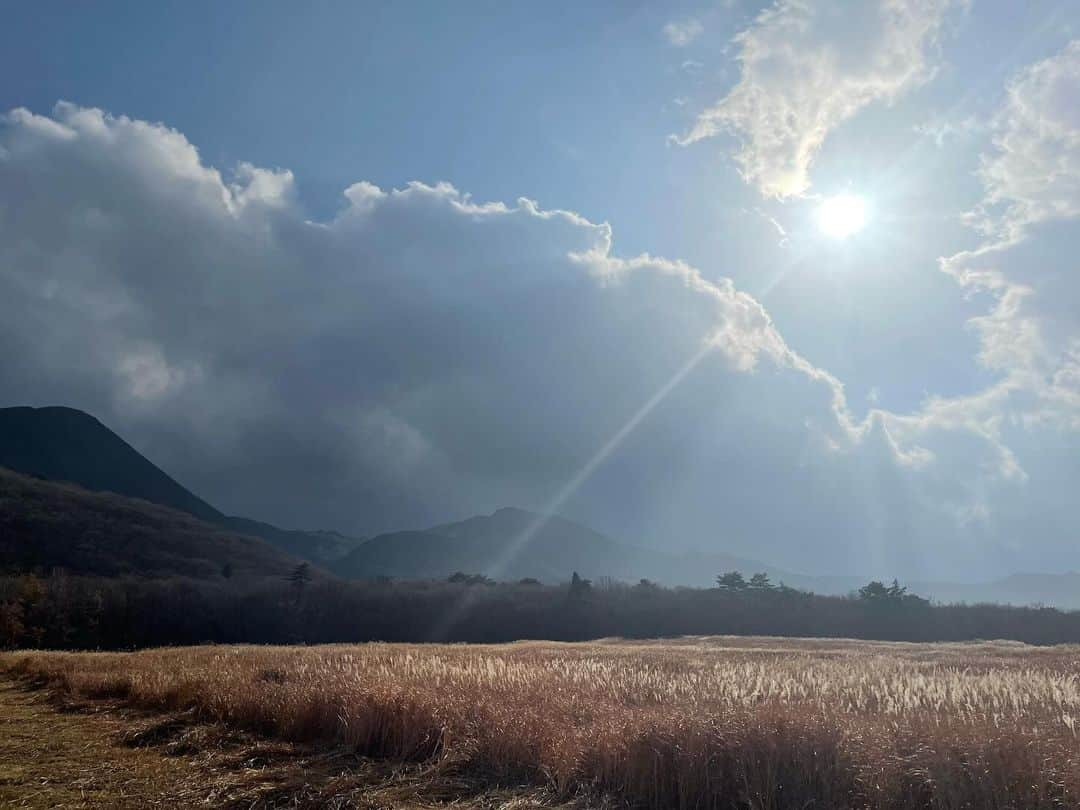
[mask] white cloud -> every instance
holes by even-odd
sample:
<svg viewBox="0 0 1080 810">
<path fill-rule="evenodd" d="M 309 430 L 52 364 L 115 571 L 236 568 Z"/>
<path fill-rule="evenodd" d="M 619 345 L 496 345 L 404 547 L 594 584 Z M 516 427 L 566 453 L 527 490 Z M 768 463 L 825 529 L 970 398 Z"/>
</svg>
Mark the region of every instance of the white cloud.
<svg viewBox="0 0 1080 810">
<path fill-rule="evenodd" d="M 780 0 L 735 38 L 741 70 L 740 80 L 723 99 L 700 114 L 694 126 L 678 141 L 687 144 L 723 133 L 736 134 L 742 144 L 734 156 L 746 181 L 755 184 L 765 196 L 784 197 L 801 194 L 809 188 L 809 169 L 828 133 L 873 101 L 888 102 L 927 79 L 935 69 L 928 55 L 953 0 L 879 0 L 856 4 L 837 0 Z"/>
<path fill-rule="evenodd" d="M 942 268 L 969 292 L 987 295 L 993 302 L 986 313 L 968 322 L 980 341 L 979 362 L 999 378 L 987 389 L 962 398 L 933 400 L 915 417 L 924 432 L 967 426 L 998 447 L 996 466 L 1003 476 L 1029 482 L 1023 498 L 985 499 L 986 507 L 974 513 L 1004 535 L 1010 528 L 1018 534 L 1012 542 L 1023 550 L 1045 549 L 1046 537 L 1074 535 L 1078 519 L 1068 494 L 1080 486 L 1074 466 L 1064 461 L 1080 453 L 1080 277 L 1076 274 L 1075 243 L 1076 221 L 1080 214 L 1080 42 L 1075 41 L 1055 55 L 1021 70 L 1007 86 L 1003 103 L 993 120 L 991 146 L 982 156 L 980 173 L 986 195 L 968 220 L 986 236 L 983 244 L 941 260 Z M 1051 552 L 1061 565 L 1075 565 L 1060 549 Z"/>
<path fill-rule="evenodd" d="M 1074 218 L 1080 214 L 1080 40 L 1074 40 L 1061 53 L 1026 68 L 1008 84 L 1005 103 L 994 121 L 994 151 L 983 158 L 980 174 L 986 188 L 986 199 L 973 219 L 978 225 L 1002 238 L 1017 238 L 1027 226 L 1050 220 Z"/>
<path fill-rule="evenodd" d="M 1030 391 L 1044 402 L 1071 402 L 1069 369 L 1080 334 L 1080 286 L 1068 237 L 1076 226 L 1069 223 L 1080 216 L 1080 78 L 1080 41 L 1074 41 L 1054 56 L 1027 67 L 1008 83 L 1004 102 L 994 118 L 991 150 L 982 155 L 980 173 L 986 196 L 968 220 L 987 236 L 984 244 L 942 260 L 942 268 L 969 289 L 991 293 L 996 303 L 991 311 L 970 323 L 981 339 L 980 362 L 1010 379 L 1017 389 Z M 1077 415 L 1060 413 L 1059 418 L 1070 423 Z"/>
<path fill-rule="evenodd" d="M 950 141 L 964 140 L 973 135 L 981 133 L 985 128 L 985 124 L 973 116 L 968 116 L 962 119 L 956 120 L 940 119 L 927 122 L 914 126 L 914 131 L 933 140 L 937 147 L 942 148 Z"/>
<path fill-rule="evenodd" d="M 910 417 L 873 410 L 862 424 L 851 420 L 841 383 L 789 347 L 762 306 L 727 280 L 711 282 L 685 263 L 650 256 L 618 257 L 610 226 L 521 198 L 512 205 L 477 202 L 445 183 L 384 190 L 364 181 L 347 187 L 341 212 L 328 222 L 308 222 L 296 199 L 290 172 L 243 165 L 226 180 L 174 129 L 61 104 L 50 117 L 16 110 L 0 129 L 0 396 L 6 403 L 64 403 L 94 411 L 171 471 L 226 509 L 291 525 L 329 525 L 362 532 L 414 526 L 510 504 L 539 507 L 576 474 L 697 356 L 701 358 L 600 464 L 566 508 L 603 528 L 672 544 L 714 542 L 800 567 L 923 573 L 921 556 L 944 536 L 973 531 L 1025 476 L 1002 439 L 1003 426 L 988 406 L 965 410 L 945 402 Z M 958 541 L 951 562 L 959 566 L 970 549 Z M 1071 385 L 1078 373 L 1062 365 L 1061 385 Z"/>
<path fill-rule="evenodd" d="M 126 380 L 128 391 L 132 397 L 139 400 L 156 399 L 168 394 L 172 390 L 182 388 L 188 380 L 189 374 L 188 370 L 171 368 L 156 347 L 141 351 L 135 346 L 132 352 L 118 358 L 115 368 L 116 373 Z M 198 374 L 198 368 L 193 373 Z"/>
<path fill-rule="evenodd" d="M 704 32 L 704 28 L 699 20 L 691 18 L 680 21 L 671 21 L 664 25 L 662 31 L 669 43 L 676 47 L 686 47 Z"/>
</svg>

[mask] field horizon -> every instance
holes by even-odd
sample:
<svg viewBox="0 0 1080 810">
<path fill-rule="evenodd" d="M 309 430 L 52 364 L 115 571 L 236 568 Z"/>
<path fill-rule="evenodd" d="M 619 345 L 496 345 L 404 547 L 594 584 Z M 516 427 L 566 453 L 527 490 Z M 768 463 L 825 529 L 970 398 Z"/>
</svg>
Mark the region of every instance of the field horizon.
<svg viewBox="0 0 1080 810">
<path fill-rule="evenodd" d="M 440 765 L 495 787 L 526 786 L 563 801 L 576 797 L 637 807 L 794 808 L 1043 808 L 1080 806 L 1080 773 L 1073 719 L 1080 713 L 1079 646 L 1034 647 L 1015 642 L 916 643 L 764 637 L 689 637 L 662 641 L 522 642 L 501 645 L 373 644 L 300 647 L 213 646 L 107 653 L 17 651 L 0 654 L 0 671 L 69 699 L 110 701 L 155 712 L 187 712 L 201 720 L 291 743 L 318 744 L 378 761 Z"/>
</svg>

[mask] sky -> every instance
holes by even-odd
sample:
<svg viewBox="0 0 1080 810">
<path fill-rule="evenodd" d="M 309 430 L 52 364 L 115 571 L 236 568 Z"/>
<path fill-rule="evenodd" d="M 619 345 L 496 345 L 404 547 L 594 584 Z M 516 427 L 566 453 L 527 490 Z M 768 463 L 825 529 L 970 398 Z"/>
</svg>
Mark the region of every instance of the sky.
<svg viewBox="0 0 1080 810">
<path fill-rule="evenodd" d="M 184 484 L 223 510 L 291 526 L 364 534 L 436 524 L 509 505 L 561 513 L 626 540 L 667 549 L 721 549 L 806 573 L 974 579 L 1020 571 L 1080 570 L 1080 273 L 1080 6 L 1069 2 L 783 0 L 715 3 L 154 3 L 8 3 L 0 44 L 0 405 L 65 404 L 91 411 Z"/>
</svg>

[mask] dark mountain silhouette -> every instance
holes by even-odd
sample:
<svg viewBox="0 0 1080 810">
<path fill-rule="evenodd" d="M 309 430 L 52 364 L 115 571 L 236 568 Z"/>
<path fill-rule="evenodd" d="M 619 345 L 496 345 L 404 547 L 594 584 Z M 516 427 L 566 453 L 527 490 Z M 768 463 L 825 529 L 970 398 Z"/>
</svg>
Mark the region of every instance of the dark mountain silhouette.
<svg viewBox="0 0 1080 810">
<path fill-rule="evenodd" d="M 0 466 L 46 479 L 76 483 L 89 490 L 108 491 L 141 499 L 183 511 L 207 521 L 219 522 L 224 515 L 180 485 L 94 417 L 80 410 L 64 407 L 13 407 L 0 410 Z"/>
<path fill-rule="evenodd" d="M 71 573 L 102 576 L 187 577 L 202 579 L 249 579 L 283 576 L 297 565 L 298 560 L 260 539 L 228 532 L 182 511 L 112 493 L 92 492 L 72 484 L 45 481 L 0 468 L 0 571 L 5 573 L 48 572 L 60 568 Z"/>
<path fill-rule="evenodd" d="M 515 543 L 537 520 L 536 514 L 511 508 L 422 531 L 397 532 L 362 541 L 331 532 L 287 530 L 252 519 L 225 515 L 174 480 L 97 419 L 81 410 L 64 407 L 16 407 L 0 409 L 0 466 L 50 480 L 74 483 L 88 490 L 111 492 L 180 510 L 232 532 L 261 538 L 289 553 L 316 562 L 335 561 L 334 569 L 343 575 L 363 577 L 384 575 L 407 578 L 443 577 L 458 571 L 487 574 L 500 579 L 532 577 L 551 582 L 563 581 L 574 569 L 586 577 L 636 580 L 644 577 L 671 584 L 710 585 L 716 572 L 734 568 L 783 574 L 758 563 L 722 554 L 676 555 L 623 544 L 581 525 L 558 517 L 542 522 L 535 534 L 515 551 Z"/>
<path fill-rule="evenodd" d="M 426 529 L 383 534 L 365 541 L 331 532 L 288 530 L 251 519 L 225 515 L 180 485 L 94 417 L 76 409 L 61 407 L 0 409 L 0 466 L 42 478 L 75 483 L 88 490 L 111 492 L 177 509 L 216 525 L 222 536 L 239 534 L 262 538 L 283 551 L 317 563 L 330 563 L 337 574 L 356 577 L 443 578 L 458 571 L 506 580 L 530 577 L 553 583 L 566 581 L 574 570 L 589 579 L 609 578 L 631 582 L 646 578 L 666 585 L 711 586 L 719 572 L 733 570 L 768 573 L 773 581 L 822 594 L 851 594 L 870 577 L 798 575 L 752 560 L 721 553 L 697 552 L 673 553 L 626 544 L 558 516 L 539 523 L 534 513 L 512 508 Z M 1066 608 L 1080 608 L 1080 573 L 1020 574 L 985 583 L 907 582 L 912 592 L 943 602 L 994 602 L 1022 605 L 1041 603 Z"/>
<path fill-rule="evenodd" d="M 0 466 L 19 472 L 50 480 L 74 483 L 88 490 L 111 492 L 180 510 L 207 522 L 217 524 L 234 532 L 259 537 L 294 555 L 319 562 L 343 555 L 358 541 L 336 533 L 287 530 L 247 518 L 227 516 L 183 487 L 93 416 L 77 409 L 54 406 L 41 408 L 17 407 L 0 409 Z"/>
<path fill-rule="evenodd" d="M 573 571 L 593 580 L 605 577 L 632 582 L 644 578 L 669 584 L 709 586 L 719 571 L 736 569 L 784 574 L 757 562 L 724 554 L 674 554 L 621 543 L 587 527 L 557 516 L 542 521 L 537 514 L 516 508 L 503 508 L 488 516 L 478 516 L 420 531 L 405 531 L 380 535 L 365 541 L 334 566 L 342 576 L 363 577 L 443 578 L 457 571 L 483 574 L 499 581 L 532 577 L 551 584 L 568 580 Z"/>
</svg>

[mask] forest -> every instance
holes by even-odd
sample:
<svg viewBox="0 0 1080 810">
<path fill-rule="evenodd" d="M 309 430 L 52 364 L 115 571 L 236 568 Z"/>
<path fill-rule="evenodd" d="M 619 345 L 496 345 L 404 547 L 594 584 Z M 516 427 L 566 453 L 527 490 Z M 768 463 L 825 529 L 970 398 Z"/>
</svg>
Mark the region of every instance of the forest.
<svg viewBox="0 0 1080 810">
<path fill-rule="evenodd" d="M 58 570 L 47 576 L 27 575 L 0 577 L 0 646 L 63 649 L 133 650 L 151 646 L 212 643 L 455 642 L 493 643 L 524 639 L 579 641 L 610 637 L 640 638 L 723 634 L 870 639 L 917 642 L 1004 639 L 1040 645 L 1080 642 L 1080 613 L 1035 606 L 935 604 L 909 593 L 901 585 L 873 582 L 847 596 L 823 596 L 771 583 L 764 575 L 746 577 L 736 571 L 719 574 L 714 588 L 665 588 L 644 579 L 635 585 L 606 580 L 591 582 L 573 573 L 563 585 L 546 585 L 527 579 L 514 583 L 496 583 L 482 576 L 460 573 L 441 581 L 397 580 L 339 581 L 315 574 L 303 563 L 286 576 L 255 581 L 224 578 L 211 582 L 188 579 L 107 578 L 70 575 Z"/>
</svg>

